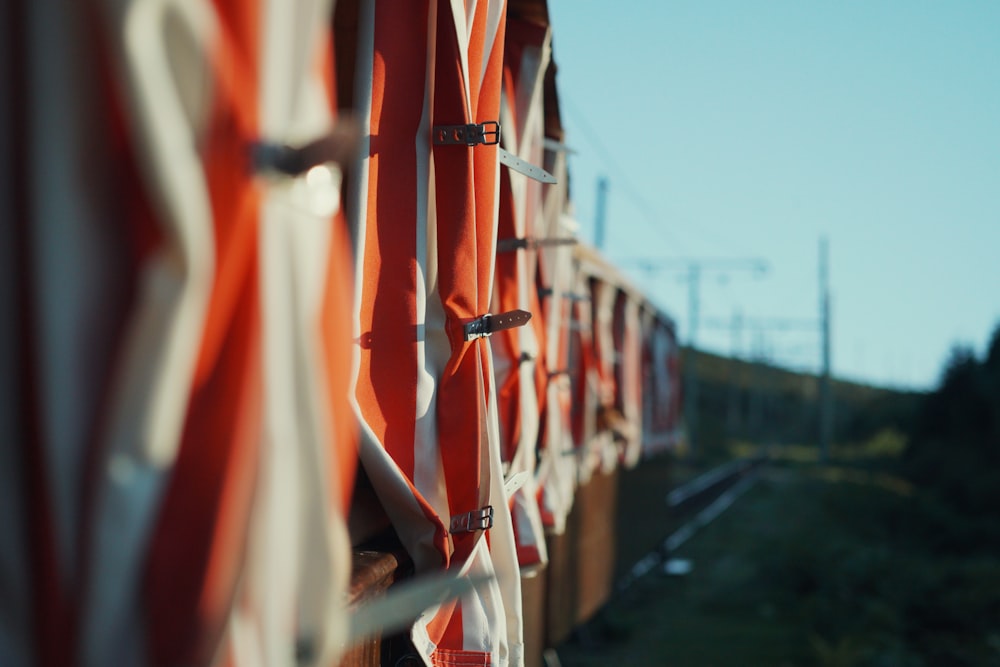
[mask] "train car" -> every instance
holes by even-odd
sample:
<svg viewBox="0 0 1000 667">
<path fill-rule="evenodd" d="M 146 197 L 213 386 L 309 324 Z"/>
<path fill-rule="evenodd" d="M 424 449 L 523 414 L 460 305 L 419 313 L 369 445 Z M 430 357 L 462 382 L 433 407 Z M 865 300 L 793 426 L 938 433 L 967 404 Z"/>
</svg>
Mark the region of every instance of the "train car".
<svg viewBox="0 0 1000 667">
<path fill-rule="evenodd" d="M 548 11 L 544 0 L 481 0 L 475 3 L 396 0 L 15 0 L 1 10 L 3 60 L 0 171 L 0 308 L 4 313 L 0 470 L 0 665 L 132 665 L 541 664 L 541 654 L 602 605 L 612 589 L 616 471 L 676 445 L 680 426 L 678 350 L 674 324 L 601 255 L 576 237 Z"/>
</svg>

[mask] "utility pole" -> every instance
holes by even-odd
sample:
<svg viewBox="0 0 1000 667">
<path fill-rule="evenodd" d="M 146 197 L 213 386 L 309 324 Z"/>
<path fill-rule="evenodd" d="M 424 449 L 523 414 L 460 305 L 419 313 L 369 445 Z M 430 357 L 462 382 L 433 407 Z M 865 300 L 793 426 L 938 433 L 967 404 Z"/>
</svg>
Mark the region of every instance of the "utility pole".
<svg viewBox="0 0 1000 667">
<path fill-rule="evenodd" d="M 698 385 L 697 358 L 696 346 L 700 303 L 700 287 L 701 265 L 696 262 L 688 264 L 689 309 L 688 330 L 688 357 L 684 366 L 684 410 L 689 444 L 692 454 L 696 452 L 697 446 L 697 419 Z"/>
<path fill-rule="evenodd" d="M 764 415 L 765 373 L 764 366 L 767 360 L 766 353 L 765 334 L 763 330 L 759 329 L 755 331 L 754 342 L 755 351 L 752 357 L 753 362 L 752 371 L 752 390 L 750 396 L 750 413 L 749 417 L 750 431 L 755 438 L 761 439 L 763 435 L 764 423 Z"/>
<path fill-rule="evenodd" d="M 751 271 L 755 276 L 763 275 L 769 269 L 766 260 L 759 258 L 678 258 L 676 259 L 626 259 L 619 263 L 623 265 L 634 265 L 645 271 L 666 270 L 681 273 L 688 284 L 688 310 L 687 339 L 688 351 L 684 364 L 684 411 L 689 443 L 692 453 L 696 453 L 698 446 L 697 436 L 698 426 L 697 420 L 698 378 L 696 349 L 700 315 L 700 288 L 702 274 L 710 272 L 726 273 L 736 271 Z"/>
<path fill-rule="evenodd" d="M 820 381 L 820 412 L 819 416 L 820 444 L 820 458 L 823 463 L 829 460 L 833 427 L 833 410 L 831 386 L 830 305 L 828 257 L 828 245 L 826 237 L 821 237 L 819 245 L 819 303 L 822 338 L 822 367 Z"/>
<path fill-rule="evenodd" d="M 730 356 L 732 361 L 731 366 L 730 385 L 727 403 L 727 431 L 730 437 L 734 437 L 742 424 L 740 407 L 743 389 L 744 370 L 741 357 L 742 353 L 743 314 L 739 308 L 733 312 L 731 327 L 731 343 Z"/>
<path fill-rule="evenodd" d="M 595 221 L 595 239 L 594 246 L 598 250 L 603 252 L 605 241 L 607 195 L 609 184 L 607 178 L 602 176 L 598 179 Z"/>
</svg>

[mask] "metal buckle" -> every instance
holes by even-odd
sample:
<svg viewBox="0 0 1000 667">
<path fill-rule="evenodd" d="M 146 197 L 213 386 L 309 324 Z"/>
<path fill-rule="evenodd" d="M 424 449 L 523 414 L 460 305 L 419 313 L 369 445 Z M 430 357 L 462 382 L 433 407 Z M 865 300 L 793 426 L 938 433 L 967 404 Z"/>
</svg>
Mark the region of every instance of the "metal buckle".
<svg viewBox="0 0 1000 667">
<path fill-rule="evenodd" d="M 483 145 L 495 145 L 500 143 L 500 124 L 496 121 L 486 121 L 479 124 L 451 125 L 433 126 L 433 144 L 438 145 L 464 145 L 468 146 Z"/>
<path fill-rule="evenodd" d="M 452 517 L 450 527 L 450 533 L 456 533 L 473 532 L 479 530 L 486 530 L 492 528 L 493 524 L 494 511 L 492 505 L 488 505 L 484 507 L 464 514 L 457 515 Z"/>
<path fill-rule="evenodd" d="M 545 137 L 543 141 L 543 147 L 547 150 L 555 152 L 561 152 L 569 154 L 577 154 L 576 150 L 550 137 Z"/>
<path fill-rule="evenodd" d="M 531 313 L 523 310 L 512 310 L 497 315 L 487 314 L 466 323 L 463 328 L 464 338 L 467 341 L 490 336 L 497 331 L 518 327 L 523 325 L 531 319 Z"/>
<path fill-rule="evenodd" d="M 527 249 L 532 250 L 543 247 L 574 245 L 578 243 L 577 238 L 566 238 L 560 237 L 536 239 L 534 238 L 522 238 L 518 237 L 498 240 L 496 249 L 498 253 L 514 251 L 520 249 Z"/>
<path fill-rule="evenodd" d="M 297 177 L 304 174 L 314 167 L 328 163 L 342 164 L 354 145 L 352 137 L 339 135 L 335 132 L 328 135 L 322 136 L 308 143 L 296 146 L 286 144 L 261 141 L 251 142 L 249 147 L 251 159 L 255 173 L 270 174 L 292 177 Z"/>
<path fill-rule="evenodd" d="M 591 300 L 590 296 L 572 292 L 560 292 L 558 296 L 574 302 L 588 302 Z M 538 294 L 540 299 L 544 299 L 553 296 L 555 293 L 553 289 L 549 287 L 538 287 Z"/>
</svg>

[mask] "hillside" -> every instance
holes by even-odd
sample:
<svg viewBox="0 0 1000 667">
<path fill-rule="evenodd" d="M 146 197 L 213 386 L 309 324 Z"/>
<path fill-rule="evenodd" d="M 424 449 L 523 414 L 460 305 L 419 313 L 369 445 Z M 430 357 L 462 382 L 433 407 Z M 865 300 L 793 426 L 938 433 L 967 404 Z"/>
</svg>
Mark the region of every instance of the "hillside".
<svg viewBox="0 0 1000 667">
<path fill-rule="evenodd" d="M 819 428 L 819 379 L 816 375 L 794 371 L 763 363 L 734 359 L 702 351 L 694 351 L 698 376 L 696 429 L 698 434 L 699 455 L 707 459 L 725 458 L 730 444 L 741 441 L 775 444 L 817 444 Z M 882 388 L 834 379 L 832 383 L 834 423 L 833 443 L 840 446 L 865 443 L 881 433 L 901 433 L 906 431 L 923 393 Z M 691 348 L 683 348 L 682 363 L 687 364 L 691 358 Z"/>
</svg>

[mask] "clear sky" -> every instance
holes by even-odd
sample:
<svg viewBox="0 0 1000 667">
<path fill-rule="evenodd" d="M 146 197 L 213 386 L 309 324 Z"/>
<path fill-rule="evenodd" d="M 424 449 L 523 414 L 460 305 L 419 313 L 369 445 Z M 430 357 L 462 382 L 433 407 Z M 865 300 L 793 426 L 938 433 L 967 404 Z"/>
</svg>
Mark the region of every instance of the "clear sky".
<svg viewBox="0 0 1000 667">
<path fill-rule="evenodd" d="M 583 239 L 593 242 L 597 178 L 610 179 L 604 252 L 677 321 L 682 339 L 688 336 L 688 289 L 676 267 L 645 271 L 631 264 L 637 259 L 763 258 L 770 266 L 763 278 L 743 270 L 705 273 L 701 282 L 698 345 L 719 352 L 761 356 L 795 368 L 819 368 L 819 335 L 814 329 L 751 328 L 752 320 L 818 320 L 818 239 L 829 240 L 833 374 L 878 385 L 929 388 L 936 383 L 953 344 L 969 344 L 981 355 L 1000 316 L 1000 0 L 853 0 L 813 2 L 805 0 L 549 0 L 563 119 L 571 147 L 571 192 Z M 729 326 L 738 311 L 746 322 L 738 338 Z"/>
</svg>

